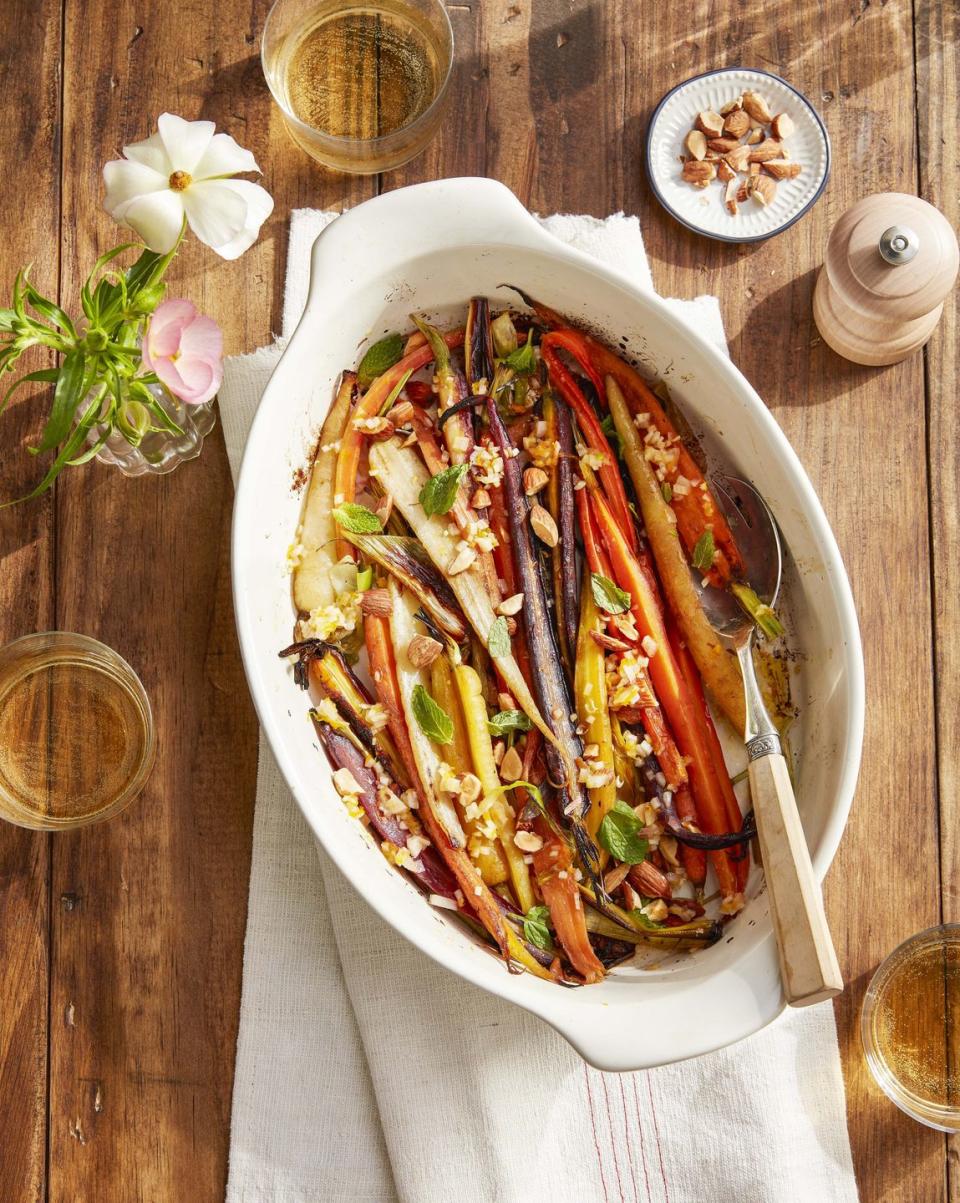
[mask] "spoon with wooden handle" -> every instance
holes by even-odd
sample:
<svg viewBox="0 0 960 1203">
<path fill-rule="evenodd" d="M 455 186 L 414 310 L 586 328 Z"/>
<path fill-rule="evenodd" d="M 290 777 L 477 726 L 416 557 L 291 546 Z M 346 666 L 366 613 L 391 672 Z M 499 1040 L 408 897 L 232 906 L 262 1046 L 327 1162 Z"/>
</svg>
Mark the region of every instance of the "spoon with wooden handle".
<svg viewBox="0 0 960 1203">
<path fill-rule="evenodd" d="M 748 773 L 786 1000 L 792 1006 L 803 1006 L 831 998 L 843 990 L 843 982 L 826 919 L 820 887 L 811 862 L 779 736 L 764 703 L 756 677 L 752 654 L 754 623 L 729 591 L 703 586 L 694 573 L 706 617 L 727 646 L 737 653 L 744 683 L 746 724 L 744 736 L 749 760 Z M 782 552 L 776 524 L 763 499 L 749 483 L 733 477 L 721 477 L 712 481 L 719 506 L 723 509 L 746 566 L 746 581 L 764 604 L 774 606 L 780 587 Z"/>
</svg>

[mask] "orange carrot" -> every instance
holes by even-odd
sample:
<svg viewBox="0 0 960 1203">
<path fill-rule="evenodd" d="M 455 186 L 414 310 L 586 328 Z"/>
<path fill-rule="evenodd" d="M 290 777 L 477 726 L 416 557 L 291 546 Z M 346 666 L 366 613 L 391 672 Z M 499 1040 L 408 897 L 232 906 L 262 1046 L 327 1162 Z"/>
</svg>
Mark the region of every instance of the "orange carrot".
<svg viewBox="0 0 960 1203">
<path fill-rule="evenodd" d="M 541 353 L 551 379 L 563 399 L 572 409 L 585 440 L 590 448 L 601 453 L 604 458 L 604 465 L 597 470 L 618 522 L 630 547 L 636 548 L 636 533 L 627 501 L 623 480 L 616 457 L 591 406 L 570 373 L 563 364 L 550 341 L 553 335 L 547 335 L 541 341 Z"/>
<path fill-rule="evenodd" d="M 599 490 L 591 493 L 591 503 L 599 531 L 608 551 L 617 583 L 631 595 L 631 608 L 637 627 L 643 638 L 652 640 L 655 645 L 649 660 L 649 672 L 657 695 L 681 753 L 687 760 L 687 772 L 701 823 L 707 832 L 718 834 L 728 830 L 726 800 L 711 757 L 704 721 L 691 696 L 670 645 L 660 604 L 638 559 L 629 547 L 609 506 Z M 725 849 L 709 853 L 725 900 L 733 907 L 739 901 L 737 878 Z"/>
<path fill-rule="evenodd" d="M 743 819 L 729 775 L 721 746 L 696 665 L 689 650 L 680 638 L 676 629 L 671 624 L 668 633 L 678 664 L 692 696 L 704 719 L 708 746 L 716 775 L 723 790 L 729 832 L 737 831 L 742 827 Z M 738 885 L 741 891 L 745 888 L 750 866 L 749 844 L 740 846 L 744 849 L 744 855 L 735 861 Z"/>
<path fill-rule="evenodd" d="M 677 517 L 677 529 L 685 549 L 690 556 L 701 537 L 709 530 L 717 553 L 712 568 L 704 574 L 711 583 L 722 586 L 744 573 L 743 562 L 728 525 L 706 483 L 704 476 L 683 443 L 661 403 L 642 376 L 601 343 L 587 335 L 581 335 L 599 377 L 613 376 L 623 392 L 633 415 L 647 413 L 649 425 L 678 453 L 675 462 L 665 468 L 665 482 L 673 488 L 679 475 L 684 477 L 691 487 L 682 495 L 672 492 L 670 503 Z M 551 338 L 562 332 L 556 332 L 544 337 Z"/>
<path fill-rule="evenodd" d="M 695 885 L 702 885 L 706 875 L 706 853 L 701 849 L 692 847 L 678 842 L 680 859 L 689 878 Z M 683 823 L 691 823 L 699 827 L 699 823 L 691 790 L 688 784 L 683 784 L 674 793 L 674 805 L 678 816 Z"/>
<path fill-rule="evenodd" d="M 533 854 L 538 883 L 558 938 L 572 965 L 588 984 L 602 980 L 605 972 L 590 943 L 578 886 L 574 876 L 572 859 L 568 847 L 551 831 L 544 819 L 537 819 L 537 830 L 544 841 L 542 848 Z"/>
</svg>

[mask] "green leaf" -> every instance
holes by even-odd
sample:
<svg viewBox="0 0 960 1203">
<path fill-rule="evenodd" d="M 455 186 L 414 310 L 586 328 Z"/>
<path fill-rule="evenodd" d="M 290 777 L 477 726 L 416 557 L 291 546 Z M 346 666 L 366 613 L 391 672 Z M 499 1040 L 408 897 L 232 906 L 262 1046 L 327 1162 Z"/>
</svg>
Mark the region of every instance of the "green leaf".
<svg viewBox="0 0 960 1203">
<path fill-rule="evenodd" d="M 377 378 L 398 362 L 402 356 L 404 340 L 401 334 L 393 333 L 371 346 L 363 356 L 357 371 L 359 387 L 366 389 Z"/>
<path fill-rule="evenodd" d="M 39 313 L 57 326 L 72 339 L 76 339 L 76 332 L 73 322 L 61 307 L 40 294 L 32 285 L 27 284 L 25 290 L 26 297 L 29 304 Z"/>
<path fill-rule="evenodd" d="M 694 567 L 705 573 L 712 567 L 715 553 L 715 546 L 712 531 L 707 530 L 697 541 L 692 554 L 692 563 Z"/>
<path fill-rule="evenodd" d="M 506 657 L 511 654 L 511 642 L 506 618 L 501 615 L 495 619 L 489 630 L 487 644 L 488 651 L 492 658 L 497 659 Z"/>
<path fill-rule="evenodd" d="M 649 930 L 657 930 L 661 929 L 663 925 L 655 922 L 639 908 L 633 908 L 630 912 L 631 916 L 639 926 Z"/>
<path fill-rule="evenodd" d="M 86 362 L 82 351 L 74 350 L 67 354 L 61 363 L 54 392 L 54 398 L 50 416 L 43 431 L 37 448 L 39 452 L 50 450 L 62 443 L 69 433 L 77 409 L 83 398 Z"/>
<path fill-rule="evenodd" d="M 618 457 L 622 457 L 622 449 L 623 441 L 616 428 L 612 415 L 608 414 L 603 419 L 601 423 L 601 428 Z"/>
<path fill-rule="evenodd" d="M 531 908 L 524 917 L 523 922 L 524 936 L 527 942 L 544 951 L 553 951 L 554 945 L 549 924 L 549 909 L 545 906 L 539 905 Z"/>
<path fill-rule="evenodd" d="M 4 410 L 15 390 L 25 383 L 32 382 L 40 382 L 51 383 L 57 380 L 59 373 L 58 369 L 40 369 L 24 375 L 14 382 L 6 391 L 0 401 L 0 414 Z"/>
<path fill-rule="evenodd" d="M 488 730 L 495 735 L 500 735 L 515 731 L 527 731 L 531 729 L 530 718 L 522 710 L 503 710 L 493 715 L 487 722 Z"/>
<path fill-rule="evenodd" d="M 90 427 L 96 422 L 102 401 L 103 390 L 99 388 L 96 395 L 63 445 L 42 479 L 30 492 L 19 498 L 0 504 L 0 510 L 33 499 L 50 489 L 63 467 L 70 463 L 85 441 Z"/>
<path fill-rule="evenodd" d="M 495 790 L 494 794 L 501 793 L 506 794 L 516 789 L 523 789 L 528 795 L 528 801 L 527 806 L 532 806 L 533 810 L 542 817 L 556 836 L 566 844 L 570 845 L 570 837 L 559 825 L 548 810 L 541 791 L 535 784 L 526 780 L 518 780 L 513 782 L 503 784 Z"/>
<path fill-rule="evenodd" d="M 422 685 L 416 684 L 412 697 L 412 706 L 415 718 L 424 734 L 435 743 L 448 744 L 452 742 L 453 734 L 453 724 L 451 718 L 438 704 Z"/>
<path fill-rule="evenodd" d="M 537 362 L 532 341 L 533 337 L 533 329 L 528 332 L 527 341 L 523 346 L 512 352 L 504 358 L 504 363 L 518 375 L 528 375 L 533 373 L 536 369 Z"/>
<path fill-rule="evenodd" d="M 646 858 L 649 847 L 648 840 L 639 834 L 643 824 L 632 808 L 625 802 L 618 800 L 602 820 L 598 833 L 598 839 L 601 846 L 617 860 L 627 864 L 638 864 Z"/>
<path fill-rule="evenodd" d="M 357 534 L 366 534 L 381 533 L 383 528 L 379 519 L 374 513 L 364 506 L 352 502 L 348 502 L 333 509 L 332 513 L 336 521 L 348 531 Z"/>
<path fill-rule="evenodd" d="M 661 491 L 664 501 L 669 504 L 671 502 L 673 494 L 672 487 L 669 482 L 664 481 L 661 486 Z"/>
<path fill-rule="evenodd" d="M 623 613 L 630 609 L 632 599 L 629 593 L 621 589 L 613 582 L 599 573 L 591 573 L 591 585 L 594 601 L 599 608 L 607 613 L 614 614 Z"/>
<path fill-rule="evenodd" d="M 460 483 L 469 468 L 467 462 L 445 468 L 425 483 L 419 494 L 419 501 L 427 516 L 447 514 L 455 502 Z"/>
</svg>

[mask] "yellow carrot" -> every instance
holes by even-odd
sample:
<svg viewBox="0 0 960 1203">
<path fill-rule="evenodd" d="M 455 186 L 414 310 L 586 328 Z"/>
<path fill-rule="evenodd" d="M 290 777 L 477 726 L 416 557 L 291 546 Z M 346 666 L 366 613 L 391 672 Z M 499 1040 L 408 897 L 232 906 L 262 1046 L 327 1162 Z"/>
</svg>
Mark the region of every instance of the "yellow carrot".
<svg viewBox="0 0 960 1203">
<path fill-rule="evenodd" d="M 500 791 L 501 784 L 493 754 L 492 742 L 487 723 L 487 711 L 481 679 L 470 665 L 458 664 L 454 670 L 465 720 L 475 773 L 481 782 L 482 796 L 489 801 L 489 814 L 497 829 L 518 904 L 525 914 L 535 903 L 529 871 L 522 852 L 514 842 L 515 827 L 511 810 Z"/>
<path fill-rule="evenodd" d="M 431 692 L 438 705 L 450 716 L 453 726 L 452 744 L 446 749 L 447 760 L 458 774 L 473 773 L 473 763 L 467 730 L 452 667 L 446 656 L 439 656 L 430 669 Z M 468 819 L 464 808 L 457 799 L 461 820 L 468 837 L 467 848 L 484 881 L 489 885 L 499 885 L 507 880 L 508 870 L 498 842 L 488 840 L 480 830 L 482 819 Z"/>
<path fill-rule="evenodd" d="M 608 701 L 603 648 L 592 637 L 591 632 L 600 633 L 602 625 L 599 612 L 592 594 L 590 575 L 587 569 L 581 594 L 581 605 L 575 669 L 575 692 L 577 713 L 585 728 L 583 739 L 585 745 L 595 744 L 598 749 L 596 759 L 606 766 L 614 767 L 614 747 Z M 595 840 L 602 819 L 613 806 L 616 799 L 616 782 L 614 775 L 606 784 L 588 790 L 592 805 L 585 821 L 588 832 Z M 607 853 L 601 850 L 601 867 L 606 863 Z"/>
<path fill-rule="evenodd" d="M 744 728 L 744 699 L 742 681 L 735 656 L 725 649 L 718 635 L 708 623 L 691 577 L 686 556 L 677 533 L 676 520 L 661 491 L 661 487 L 644 455 L 643 445 L 620 387 L 609 375 L 606 380 L 606 391 L 610 412 L 622 441 L 623 455 L 634 486 L 650 545 L 668 602 L 687 645 L 706 685 L 737 731 L 742 733 Z"/>
</svg>

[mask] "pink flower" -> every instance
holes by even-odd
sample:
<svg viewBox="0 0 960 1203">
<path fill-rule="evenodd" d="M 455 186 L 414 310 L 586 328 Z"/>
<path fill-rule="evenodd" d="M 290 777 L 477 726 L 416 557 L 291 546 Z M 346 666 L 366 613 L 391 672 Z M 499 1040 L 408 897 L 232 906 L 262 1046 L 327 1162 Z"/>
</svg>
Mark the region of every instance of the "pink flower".
<svg viewBox="0 0 960 1203">
<path fill-rule="evenodd" d="M 154 373 L 167 388 L 184 402 L 198 404 L 209 401 L 218 391 L 223 375 L 222 357 L 223 345 L 222 331 L 212 318 L 200 315 L 190 300 L 171 299 L 160 304 L 154 312 L 144 335 L 141 349 L 143 366 Z"/>
</svg>

